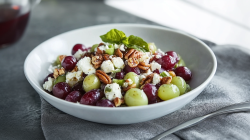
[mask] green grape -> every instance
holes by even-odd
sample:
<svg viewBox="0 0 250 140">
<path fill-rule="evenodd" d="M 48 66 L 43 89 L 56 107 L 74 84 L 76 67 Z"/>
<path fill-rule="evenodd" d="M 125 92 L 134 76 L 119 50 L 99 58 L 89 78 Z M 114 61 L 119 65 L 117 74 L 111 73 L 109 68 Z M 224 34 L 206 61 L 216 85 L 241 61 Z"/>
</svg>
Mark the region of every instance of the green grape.
<svg viewBox="0 0 250 140">
<path fill-rule="evenodd" d="M 94 74 L 93 74 L 86 76 L 83 82 L 83 89 L 87 92 L 93 89 L 99 89 L 101 85 L 99 78 Z"/>
<path fill-rule="evenodd" d="M 163 86 L 162 84 L 158 90 L 158 97 L 163 100 L 168 100 L 179 96 L 180 95 L 180 91 L 176 85 L 172 84 L 163 84 Z"/>
<path fill-rule="evenodd" d="M 116 83 L 120 85 L 121 87 L 123 85 L 124 81 L 123 79 L 113 79 L 113 83 Z"/>
<path fill-rule="evenodd" d="M 179 88 L 180 94 L 181 95 L 185 93 L 186 91 L 186 83 L 184 79 L 182 77 L 176 76 L 177 77 L 173 77 L 171 83 L 175 85 Z"/>
<path fill-rule="evenodd" d="M 131 79 L 133 82 L 133 84 L 136 84 L 136 88 L 139 88 L 139 78 L 137 74 L 133 72 L 130 72 L 125 75 L 124 80 L 129 79 Z"/>
<path fill-rule="evenodd" d="M 94 52 L 95 51 L 95 47 L 96 48 L 100 45 L 98 44 L 94 44 L 91 48 L 91 52 Z"/>
<path fill-rule="evenodd" d="M 186 89 L 185 93 L 187 93 L 187 92 L 191 91 L 191 88 L 189 84 L 186 84 Z"/>
<path fill-rule="evenodd" d="M 55 66 L 60 65 L 61 65 L 61 63 L 59 59 L 59 56 L 61 55 L 59 55 L 54 63 L 54 65 L 57 65 Z"/>
<path fill-rule="evenodd" d="M 176 62 L 175 68 L 182 66 L 186 66 L 184 61 L 180 55 L 178 53 L 179 60 L 177 64 Z"/>
<path fill-rule="evenodd" d="M 128 90 L 125 95 L 124 98 L 126 105 L 131 106 L 137 106 L 148 105 L 148 99 L 146 95 L 143 91 L 144 90 L 141 90 L 137 88 L 132 88 Z"/>
<path fill-rule="evenodd" d="M 111 44 L 107 46 L 110 48 L 108 49 L 106 49 L 105 52 L 106 53 L 110 55 L 113 55 L 115 50 L 114 46 Z"/>
<path fill-rule="evenodd" d="M 53 85 L 55 85 L 60 82 L 65 82 L 66 80 L 66 75 L 61 75 L 59 76 L 54 80 Z"/>
<path fill-rule="evenodd" d="M 154 54 L 156 52 L 157 48 L 155 44 L 153 43 L 148 43 L 149 48 L 151 53 Z"/>
</svg>

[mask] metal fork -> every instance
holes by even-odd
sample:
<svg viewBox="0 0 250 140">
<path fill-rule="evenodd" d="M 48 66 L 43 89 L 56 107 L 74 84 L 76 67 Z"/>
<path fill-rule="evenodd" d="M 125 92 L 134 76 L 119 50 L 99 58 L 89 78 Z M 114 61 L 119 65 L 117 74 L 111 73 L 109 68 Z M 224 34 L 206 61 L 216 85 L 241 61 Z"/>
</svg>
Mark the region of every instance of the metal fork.
<svg viewBox="0 0 250 140">
<path fill-rule="evenodd" d="M 206 115 L 204 116 L 198 117 L 181 124 L 168 130 L 167 130 L 151 139 L 152 140 L 159 140 L 164 137 L 177 131 L 193 126 L 199 123 L 200 122 L 204 121 L 205 119 L 213 117 L 219 115 L 229 113 L 243 112 L 250 111 L 250 102 L 245 102 L 247 103 L 243 103 L 235 104 L 225 107 L 214 112 Z"/>
</svg>

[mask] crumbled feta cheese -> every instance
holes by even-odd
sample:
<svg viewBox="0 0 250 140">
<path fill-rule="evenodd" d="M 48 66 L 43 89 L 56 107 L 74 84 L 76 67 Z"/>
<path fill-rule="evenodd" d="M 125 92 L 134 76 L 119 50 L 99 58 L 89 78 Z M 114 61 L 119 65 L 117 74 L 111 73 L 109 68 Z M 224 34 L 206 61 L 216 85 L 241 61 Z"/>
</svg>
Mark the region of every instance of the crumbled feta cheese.
<svg viewBox="0 0 250 140">
<path fill-rule="evenodd" d="M 128 87 L 128 82 L 124 82 L 122 86 L 123 87 Z"/>
<path fill-rule="evenodd" d="M 151 74 L 152 72 L 149 68 L 146 73 L 142 73 L 141 75 L 145 76 L 145 77 Z"/>
<path fill-rule="evenodd" d="M 50 65 L 48 69 L 49 72 L 53 73 L 55 71 L 53 70 L 60 67 L 60 65 L 55 66 L 51 65 Z"/>
<path fill-rule="evenodd" d="M 133 84 L 133 81 L 129 78 L 128 80 L 127 78 L 128 84 L 129 85 Z"/>
<path fill-rule="evenodd" d="M 161 79 L 161 76 L 159 74 L 155 73 L 154 72 L 153 80 L 153 84 L 155 84 L 155 85 L 159 83 Z"/>
<path fill-rule="evenodd" d="M 77 66 L 78 66 L 78 70 L 84 72 L 86 74 L 92 74 L 96 72 L 96 70 L 91 63 L 91 58 L 89 57 L 86 57 L 82 58 L 82 59 L 78 61 Z"/>
<path fill-rule="evenodd" d="M 107 84 L 105 87 L 104 92 L 107 99 L 112 101 L 113 100 L 117 97 L 120 98 L 122 98 L 121 90 L 120 86 L 116 83 L 111 83 L 113 84 Z M 111 89 L 109 90 L 105 89 L 107 88 Z"/>
<path fill-rule="evenodd" d="M 162 49 L 158 49 L 156 52 L 160 53 L 160 54 L 164 55 L 166 54 L 162 51 L 160 50 Z"/>
<path fill-rule="evenodd" d="M 142 74 L 142 75 L 139 76 L 139 78 L 140 82 L 143 78 L 146 78 L 146 76 Z"/>
<path fill-rule="evenodd" d="M 161 55 L 156 55 L 155 57 L 158 59 L 162 57 Z"/>
<path fill-rule="evenodd" d="M 117 49 L 119 48 L 119 45 L 115 44 L 114 43 L 114 48 Z"/>
<path fill-rule="evenodd" d="M 48 91 L 51 92 L 53 87 L 54 78 L 49 77 L 48 80 L 49 81 L 47 81 L 43 84 L 43 88 Z"/>
<path fill-rule="evenodd" d="M 113 64 L 115 68 L 119 68 L 123 69 L 125 66 L 124 61 L 119 57 L 113 57 L 115 58 L 111 58 Z"/>
<path fill-rule="evenodd" d="M 153 71 L 157 69 L 160 69 L 161 67 L 162 66 L 158 63 L 154 61 L 150 64 L 151 66 L 151 70 Z"/>
<path fill-rule="evenodd" d="M 110 55 L 109 58 L 112 59 L 113 57 L 113 55 Z"/>
<path fill-rule="evenodd" d="M 121 44 L 120 46 L 120 50 L 123 51 L 125 51 L 125 47 L 124 44 Z"/>
<path fill-rule="evenodd" d="M 126 87 L 133 84 L 133 81 L 129 78 L 130 79 L 126 79 L 122 86 L 125 87 Z"/>
<path fill-rule="evenodd" d="M 108 44 L 104 44 L 106 45 L 102 45 L 98 47 L 100 50 L 105 51 L 107 49 L 109 49 Z"/>
<path fill-rule="evenodd" d="M 106 60 L 102 62 L 104 63 L 101 64 L 101 68 L 105 73 L 109 73 L 113 71 L 114 70 L 114 66 L 112 62 L 110 60 Z"/>
<path fill-rule="evenodd" d="M 143 61 L 147 64 L 149 64 L 150 59 L 146 59 Z"/>
<path fill-rule="evenodd" d="M 68 83 L 71 87 L 77 83 L 78 82 L 83 80 L 83 76 L 82 78 L 83 72 L 82 71 L 78 71 L 76 72 L 68 72 L 66 75 L 66 83 Z"/>
<path fill-rule="evenodd" d="M 144 52 L 146 53 L 142 53 L 142 55 L 139 59 L 139 62 L 141 62 L 147 59 L 150 59 L 151 53 L 149 52 Z"/>
<path fill-rule="evenodd" d="M 83 51 L 79 49 L 74 55 L 74 56 L 78 61 L 86 52 L 85 50 L 83 53 Z"/>
</svg>

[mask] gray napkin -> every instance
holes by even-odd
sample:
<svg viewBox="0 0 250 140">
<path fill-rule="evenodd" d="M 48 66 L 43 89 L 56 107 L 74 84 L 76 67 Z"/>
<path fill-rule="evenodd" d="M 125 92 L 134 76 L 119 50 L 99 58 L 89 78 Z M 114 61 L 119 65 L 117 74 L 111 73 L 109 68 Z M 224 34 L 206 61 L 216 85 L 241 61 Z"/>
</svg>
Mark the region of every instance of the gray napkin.
<svg viewBox="0 0 250 140">
<path fill-rule="evenodd" d="M 89 140 L 139 140 L 149 139 L 164 131 L 184 122 L 196 117 L 202 116 L 226 106 L 237 103 L 250 101 L 250 71 L 249 73 L 250 65 L 250 53 L 237 46 L 224 45 L 226 46 L 217 46 L 212 48 L 217 58 L 218 64 L 218 68 L 216 73 L 210 84 L 205 89 L 201 94 L 190 103 L 185 106 L 181 109 L 173 113 L 151 121 L 128 125 L 108 125 L 95 123 L 76 118 L 60 111 L 49 104 L 43 99 L 41 105 L 42 110 L 41 123 L 44 134 L 46 139 L 51 140 L 59 139 L 64 140 L 70 139 L 75 140 L 80 140 L 84 139 Z M 241 140 L 250 140 L 250 113 L 241 112 L 243 113 L 225 114 L 207 120 L 198 124 L 198 125 L 179 131 L 163 139 L 178 140 L 182 139 L 195 140 L 232 140 L 236 139 Z"/>
</svg>

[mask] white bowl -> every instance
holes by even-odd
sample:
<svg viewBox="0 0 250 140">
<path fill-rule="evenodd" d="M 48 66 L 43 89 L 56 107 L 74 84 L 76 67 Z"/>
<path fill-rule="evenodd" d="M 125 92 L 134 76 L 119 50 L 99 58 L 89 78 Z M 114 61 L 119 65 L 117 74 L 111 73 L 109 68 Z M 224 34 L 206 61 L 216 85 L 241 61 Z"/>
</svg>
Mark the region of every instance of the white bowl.
<svg viewBox="0 0 250 140">
<path fill-rule="evenodd" d="M 109 124 L 128 124 L 142 122 L 158 118 L 173 112 L 184 106 L 198 96 L 211 80 L 215 73 L 217 65 L 216 58 L 214 54 L 208 46 L 201 41 L 189 35 L 162 27 L 148 25 L 134 24 L 109 24 L 105 25 L 101 25 L 83 28 L 67 32 L 49 39 L 38 46 L 27 56 L 24 66 L 24 72 L 27 79 L 34 89 L 48 102 L 55 107 L 64 112 L 79 118 L 94 122 Z M 192 91 L 173 99 L 159 103 L 143 106 L 131 107 L 109 108 L 84 105 L 68 102 L 53 96 L 45 92 L 42 87 L 43 79 L 49 74 L 48 69 L 49 65 L 53 62 L 58 55 L 63 54 L 70 54 L 72 47 L 77 43 L 81 43 L 90 46 L 102 42 L 99 36 L 104 34 L 114 28 L 123 31 L 128 35 L 135 35 L 141 37 L 148 42 L 154 42 L 158 48 L 164 51 L 173 50 L 180 54 L 184 60 L 187 66 L 191 69 L 193 76 L 190 84 Z"/>
</svg>

